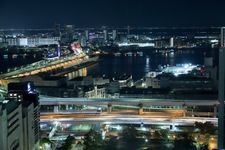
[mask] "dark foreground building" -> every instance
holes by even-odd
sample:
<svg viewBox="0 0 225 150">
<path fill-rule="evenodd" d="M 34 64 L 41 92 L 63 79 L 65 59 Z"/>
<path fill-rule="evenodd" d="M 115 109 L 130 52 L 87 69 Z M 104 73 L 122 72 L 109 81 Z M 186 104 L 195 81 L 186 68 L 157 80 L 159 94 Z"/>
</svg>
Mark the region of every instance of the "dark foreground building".
<svg viewBox="0 0 225 150">
<path fill-rule="evenodd" d="M 8 97 L 4 101 L 0 103 L 0 122 L 1 120 L 0 129 L 0 149 L 9 150 L 13 149 L 22 150 L 33 150 L 39 148 L 39 111 L 39 107 L 38 94 L 34 91 L 32 83 L 28 82 L 23 83 L 10 83 L 8 86 Z"/>
<path fill-rule="evenodd" d="M 219 51 L 219 96 L 218 96 L 220 104 L 219 107 L 219 112 L 218 129 L 219 127 L 218 136 L 218 149 L 225 149 L 225 139 L 224 121 L 224 110 L 225 86 L 224 88 L 225 84 L 225 27 L 222 27 L 221 30 L 221 47 Z"/>
</svg>

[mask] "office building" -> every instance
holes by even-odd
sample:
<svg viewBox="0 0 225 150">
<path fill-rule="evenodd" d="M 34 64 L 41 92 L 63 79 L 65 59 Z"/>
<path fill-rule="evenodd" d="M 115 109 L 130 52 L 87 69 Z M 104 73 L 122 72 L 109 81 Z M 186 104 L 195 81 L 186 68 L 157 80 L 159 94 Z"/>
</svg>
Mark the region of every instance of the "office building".
<svg viewBox="0 0 225 150">
<path fill-rule="evenodd" d="M 71 42 L 74 38 L 73 39 L 74 33 L 74 26 L 72 25 L 65 25 L 64 28 L 64 34 L 63 32 L 64 38 L 64 42 Z"/>
<path fill-rule="evenodd" d="M 22 83 L 9 83 L 8 88 L 8 97 L 9 101 L 17 102 L 21 104 L 22 110 L 22 117 L 23 145 L 23 150 L 28 150 L 37 149 L 39 145 L 39 121 L 40 123 L 39 114 L 39 108 L 38 93 L 36 93 L 31 82 L 24 82 Z"/>
<path fill-rule="evenodd" d="M 222 27 L 221 30 L 221 47 L 224 48 L 225 48 L 225 27 Z"/>
<path fill-rule="evenodd" d="M 0 149 L 3 150 L 24 150 L 23 135 L 23 130 L 22 111 L 22 105 L 15 101 L 10 101 L 6 100 L 1 103 L 0 104 Z"/>
<path fill-rule="evenodd" d="M 222 27 L 221 30 L 221 48 L 219 50 L 219 88 L 218 86 L 219 94 L 218 96 L 220 104 L 219 106 L 218 121 L 218 149 L 224 149 L 225 147 L 224 125 L 224 107 L 225 89 L 225 55 L 225 27 Z"/>
</svg>

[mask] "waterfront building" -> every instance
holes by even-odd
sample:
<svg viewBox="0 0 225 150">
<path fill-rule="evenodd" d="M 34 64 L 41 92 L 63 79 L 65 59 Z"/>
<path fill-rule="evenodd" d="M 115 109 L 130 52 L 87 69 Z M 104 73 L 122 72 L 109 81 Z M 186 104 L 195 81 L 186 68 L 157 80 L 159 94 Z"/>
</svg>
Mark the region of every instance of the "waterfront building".
<svg viewBox="0 0 225 150">
<path fill-rule="evenodd" d="M 160 87 L 160 80 L 156 78 L 150 77 L 146 77 L 143 86 L 144 84 L 144 88 L 149 88 L 150 87 L 154 89 L 159 89 Z"/>
<path fill-rule="evenodd" d="M 18 37 L 14 38 L 12 37 L 8 37 L 10 38 L 6 38 L 6 44 L 7 42 L 9 46 L 18 46 L 33 47 L 45 45 L 51 45 L 58 44 L 60 40 L 60 37 L 22 37 L 24 38 Z"/>
</svg>

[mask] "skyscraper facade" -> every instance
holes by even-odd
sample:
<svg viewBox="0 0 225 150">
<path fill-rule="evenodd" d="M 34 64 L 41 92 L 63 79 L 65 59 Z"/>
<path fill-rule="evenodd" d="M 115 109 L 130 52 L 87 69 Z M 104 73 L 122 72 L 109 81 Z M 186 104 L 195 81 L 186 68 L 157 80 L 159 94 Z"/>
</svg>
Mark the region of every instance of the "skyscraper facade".
<svg viewBox="0 0 225 150">
<path fill-rule="evenodd" d="M 221 48 L 225 48 L 225 27 L 222 27 L 221 30 Z"/>
<path fill-rule="evenodd" d="M 22 118 L 23 144 L 23 150 L 28 150 L 37 149 L 39 146 L 39 124 L 40 120 L 39 116 L 39 106 L 38 93 L 34 91 L 33 84 L 30 82 L 25 82 L 21 83 L 9 83 L 8 88 L 8 97 L 9 101 L 12 101 L 20 103 L 22 108 Z"/>
<path fill-rule="evenodd" d="M 20 103 L 13 101 L 4 100 L 4 101 L 0 103 L 0 149 L 3 150 L 22 150 L 24 149 L 23 136 L 23 130 L 22 111 L 22 106 Z"/>
</svg>

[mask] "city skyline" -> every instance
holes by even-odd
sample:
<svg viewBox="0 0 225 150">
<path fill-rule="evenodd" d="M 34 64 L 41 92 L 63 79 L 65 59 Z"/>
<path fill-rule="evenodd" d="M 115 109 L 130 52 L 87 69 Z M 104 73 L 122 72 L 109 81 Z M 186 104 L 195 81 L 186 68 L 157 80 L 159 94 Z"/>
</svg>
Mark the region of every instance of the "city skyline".
<svg viewBox="0 0 225 150">
<path fill-rule="evenodd" d="M 163 0 L 157 1 L 130 1 L 126 0 L 120 1 L 116 0 L 102 1 L 104 0 L 94 1 L 75 1 L 67 0 L 58 2 L 41 0 L 37 2 L 25 0 L 20 1 L 10 0 L 11 1 L 2 0 L 0 3 L 0 28 L 45 28 L 51 26 L 55 23 L 64 24 L 73 24 L 78 27 L 98 27 L 104 25 L 114 27 L 132 26 L 137 27 L 152 27 L 156 26 L 163 27 L 180 27 L 187 26 L 185 27 L 196 26 L 223 26 L 225 23 L 225 17 L 223 8 L 225 1 L 219 0 L 216 2 L 203 2 L 188 1 L 186 0 L 182 2 L 178 0 L 168 1 Z"/>
<path fill-rule="evenodd" d="M 143 149 L 164 149 L 168 150 L 185 149 L 207 149 L 212 150 L 225 148 L 224 116 L 225 78 L 225 8 L 225 0 L 207 1 L 181 0 L 95 0 L 91 1 L 85 0 L 37 0 L 0 0 L 0 7 L 0 136 L 0 149 L 5 150 L 17 149 L 22 150 L 34 149 L 47 150 L 65 150 L 80 149 L 89 150 L 102 149 L 106 150 Z"/>
</svg>

